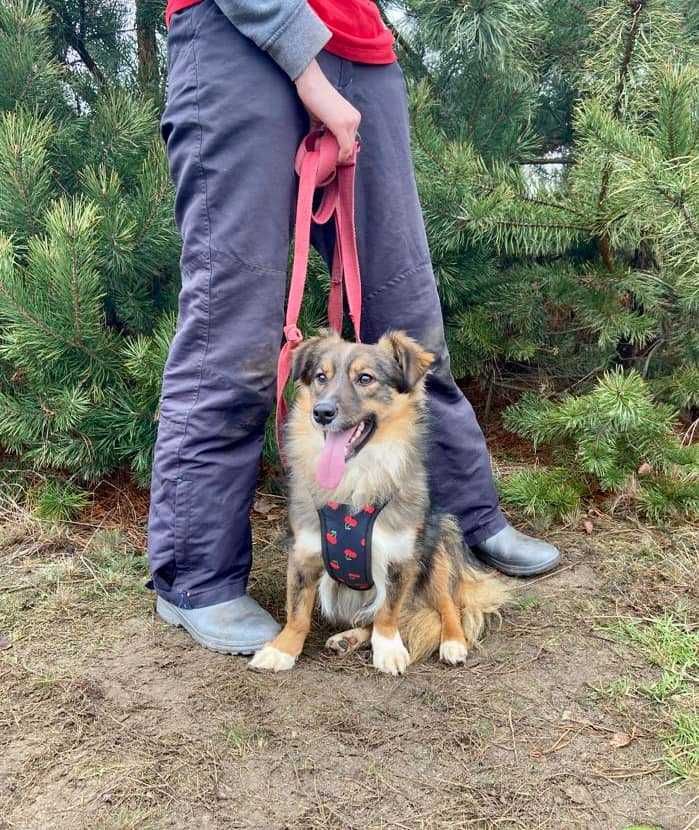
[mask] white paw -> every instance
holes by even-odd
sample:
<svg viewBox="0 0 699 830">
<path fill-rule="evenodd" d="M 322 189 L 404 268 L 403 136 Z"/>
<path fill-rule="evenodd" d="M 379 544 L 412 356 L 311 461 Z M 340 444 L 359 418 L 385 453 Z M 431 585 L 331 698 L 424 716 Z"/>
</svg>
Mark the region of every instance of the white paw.
<svg viewBox="0 0 699 830">
<path fill-rule="evenodd" d="M 295 657 L 279 650 L 268 643 L 261 650 L 257 652 L 249 662 L 248 667 L 252 669 L 264 670 L 278 672 L 292 669 L 296 661 Z"/>
<path fill-rule="evenodd" d="M 410 662 L 410 656 L 398 632 L 392 638 L 388 638 L 375 631 L 372 634 L 373 666 L 378 670 L 395 676 L 404 673 Z"/>
<path fill-rule="evenodd" d="M 468 648 L 464 643 L 453 640 L 448 640 L 440 643 L 440 660 L 451 665 L 455 665 L 466 661 L 468 654 Z"/>
</svg>

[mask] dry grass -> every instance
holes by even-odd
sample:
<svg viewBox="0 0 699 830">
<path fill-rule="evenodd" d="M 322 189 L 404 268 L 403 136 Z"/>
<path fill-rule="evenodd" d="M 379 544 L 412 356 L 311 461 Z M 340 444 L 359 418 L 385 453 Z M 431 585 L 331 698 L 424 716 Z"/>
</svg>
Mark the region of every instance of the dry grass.
<svg viewBox="0 0 699 830">
<path fill-rule="evenodd" d="M 699 533 L 693 528 L 657 529 L 591 515 L 592 533 L 573 525 L 549 534 L 566 553 L 557 573 L 517 584 L 516 601 L 465 667 L 451 669 L 429 661 L 397 680 L 375 674 L 365 652 L 338 659 L 321 651 L 327 631 L 318 623 L 296 671 L 274 678 L 247 671 L 243 660 L 208 653 L 154 618 L 142 553 L 143 506 L 126 490 L 126 503 L 93 504 L 80 524 L 50 527 L 6 504 L 0 533 L 0 637 L 0 746 L 0 828 L 238 828 L 283 829 L 493 828 L 614 830 L 636 824 L 681 830 L 699 825 L 699 799 L 691 781 L 696 737 L 696 669 L 690 654 L 697 630 Z M 273 611 L 280 614 L 284 595 L 283 501 L 268 495 L 255 520 L 256 565 L 251 591 Z M 681 686 L 662 688 L 663 672 L 681 673 Z"/>
</svg>

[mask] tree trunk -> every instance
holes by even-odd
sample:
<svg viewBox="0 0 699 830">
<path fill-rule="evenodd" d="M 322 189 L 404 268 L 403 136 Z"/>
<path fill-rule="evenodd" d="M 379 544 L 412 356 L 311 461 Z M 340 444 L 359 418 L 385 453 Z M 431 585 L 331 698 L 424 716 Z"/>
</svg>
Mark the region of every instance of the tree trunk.
<svg viewBox="0 0 699 830">
<path fill-rule="evenodd" d="M 140 90 L 146 96 L 157 100 L 159 89 L 159 71 L 156 34 L 156 15 L 160 10 L 160 5 L 154 3 L 150 0 L 136 0 L 136 26 L 138 66 L 137 79 Z"/>
</svg>

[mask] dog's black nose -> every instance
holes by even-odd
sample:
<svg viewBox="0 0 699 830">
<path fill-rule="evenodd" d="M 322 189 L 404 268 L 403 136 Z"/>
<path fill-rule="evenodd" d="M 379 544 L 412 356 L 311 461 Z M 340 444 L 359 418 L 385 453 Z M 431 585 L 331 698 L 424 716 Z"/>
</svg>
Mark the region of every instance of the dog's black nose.
<svg viewBox="0 0 699 830">
<path fill-rule="evenodd" d="M 331 401 L 319 401 L 313 408 L 313 416 L 316 422 L 321 425 L 327 425 L 334 419 L 337 413 L 337 406 L 335 402 Z"/>
</svg>

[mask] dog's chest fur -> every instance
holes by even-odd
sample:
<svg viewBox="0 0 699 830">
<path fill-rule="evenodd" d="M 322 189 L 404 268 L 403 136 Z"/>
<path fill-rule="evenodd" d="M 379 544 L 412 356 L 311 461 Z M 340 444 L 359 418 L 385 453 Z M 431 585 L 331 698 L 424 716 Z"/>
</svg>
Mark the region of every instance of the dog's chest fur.
<svg viewBox="0 0 699 830">
<path fill-rule="evenodd" d="M 414 526 L 399 530 L 390 527 L 382 526 L 380 516 L 375 525 L 372 543 L 373 560 L 372 567 L 382 567 L 384 574 L 389 564 L 402 562 L 414 556 L 414 551 L 416 535 L 416 531 Z"/>
</svg>

